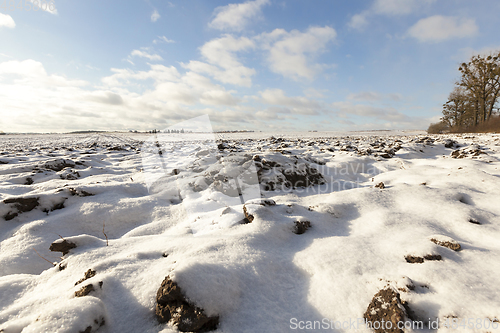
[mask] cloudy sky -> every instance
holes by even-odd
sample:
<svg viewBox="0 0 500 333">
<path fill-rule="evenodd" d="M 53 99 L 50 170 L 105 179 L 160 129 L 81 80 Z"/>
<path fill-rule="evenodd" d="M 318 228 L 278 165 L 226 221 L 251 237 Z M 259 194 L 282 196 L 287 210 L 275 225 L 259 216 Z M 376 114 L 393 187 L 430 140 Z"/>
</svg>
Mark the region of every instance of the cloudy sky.
<svg viewBox="0 0 500 333">
<path fill-rule="evenodd" d="M 0 130 L 6 132 L 61 132 L 79 130 L 138 130 L 161 129 L 196 116 L 208 114 L 216 130 L 299 130 L 427 129 L 429 122 L 439 119 L 441 108 L 458 77 L 457 65 L 476 53 L 500 49 L 500 0 L 259 0 L 240 2 L 193 0 L 79 1 L 59 0 L 42 3 L 43 9 L 27 0 L 13 6 L 8 0 L 0 4 Z"/>
</svg>

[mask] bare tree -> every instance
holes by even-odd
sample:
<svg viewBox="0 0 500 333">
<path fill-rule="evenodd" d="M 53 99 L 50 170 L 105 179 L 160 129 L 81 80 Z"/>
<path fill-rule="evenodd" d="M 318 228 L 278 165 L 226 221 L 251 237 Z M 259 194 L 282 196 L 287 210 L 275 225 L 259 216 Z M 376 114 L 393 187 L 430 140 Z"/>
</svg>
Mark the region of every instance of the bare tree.
<svg viewBox="0 0 500 333">
<path fill-rule="evenodd" d="M 461 87 L 457 86 L 450 94 L 447 102 L 443 106 L 443 116 L 441 119 L 441 121 L 445 122 L 449 128 L 458 127 L 458 128 L 470 126 L 470 119 L 473 112 L 474 107 L 471 101 L 471 96 L 468 95 L 466 90 Z"/>
<path fill-rule="evenodd" d="M 474 126 L 486 121 L 491 117 L 500 93 L 500 52 L 496 52 L 496 54 L 487 56 L 477 55 L 473 56 L 468 63 L 462 63 L 458 70 L 462 73 L 459 83 L 457 81 L 457 86 L 461 87 L 465 90 L 472 112 L 469 116 L 472 118 Z"/>
</svg>

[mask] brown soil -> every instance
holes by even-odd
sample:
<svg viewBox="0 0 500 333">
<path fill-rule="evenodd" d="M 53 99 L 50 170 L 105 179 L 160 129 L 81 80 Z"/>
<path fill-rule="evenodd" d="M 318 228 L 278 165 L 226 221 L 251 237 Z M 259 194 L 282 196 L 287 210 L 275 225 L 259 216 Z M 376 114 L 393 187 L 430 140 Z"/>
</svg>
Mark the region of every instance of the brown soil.
<svg viewBox="0 0 500 333">
<path fill-rule="evenodd" d="M 405 260 L 409 263 L 422 263 L 424 262 L 424 258 L 421 257 L 408 255 L 409 256 L 405 256 Z"/>
<path fill-rule="evenodd" d="M 55 242 L 50 245 L 49 250 L 55 252 L 62 252 L 64 256 L 65 255 L 71 250 L 71 249 L 76 248 L 76 244 L 66 241 L 68 240 L 64 240 L 61 242 Z"/>
<path fill-rule="evenodd" d="M 442 259 L 441 255 L 437 255 L 427 254 L 429 255 L 425 255 L 424 258 L 425 260 L 434 261 L 438 261 L 442 260 Z"/>
<path fill-rule="evenodd" d="M 311 226 L 311 223 L 308 221 L 296 221 L 295 224 L 294 229 L 294 233 L 297 234 L 302 234 L 306 232 Z"/>
<path fill-rule="evenodd" d="M 86 296 L 91 292 L 95 290 L 92 284 L 90 284 L 83 287 L 79 290 L 75 292 L 75 297 L 82 297 Z"/>
<path fill-rule="evenodd" d="M 170 322 L 182 332 L 205 332 L 214 330 L 218 327 L 219 320 L 218 316 L 209 317 L 204 314 L 204 310 L 198 307 L 187 300 L 183 294 L 181 289 L 174 280 L 173 282 L 168 275 L 162 283 L 157 293 L 156 315 L 159 322 L 162 323 Z"/>
<path fill-rule="evenodd" d="M 409 263 L 423 263 L 425 258 L 425 260 L 434 261 L 438 261 L 442 260 L 442 259 L 441 255 L 438 255 L 428 254 L 423 257 L 409 255 L 405 256 L 405 260 Z"/>
<path fill-rule="evenodd" d="M 400 294 L 395 291 L 391 288 L 386 288 L 375 294 L 364 315 L 367 322 L 373 329 L 377 333 L 401 333 L 405 332 L 397 327 L 398 323 L 407 319 L 407 314 L 404 306 L 400 298 Z"/>
<path fill-rule="evenodd" d="M 14 218 L 19 215 L 19 214 L 24 212 L 28 212 L 32 210 L 39 205 L 39 198 L 37 197 L 33 197 L 29 198 L 17 198 L 5 199 L 2 203 L 9 204 L 13 204 L 17 211 L 9 211 L 4 217 L 5 220 L 10 220 Z"/>
<path fill-rule="evenodd" d="M 461 250 L 461 246 L 458 242 L 454 241 L 440 241 L 433 238 L 432 237 L 431 241 L 436 244 L 450 249 L 454 251 L 459 251 Z"/>
<path fill-rule="evenodd" d="M 467 221 L 473 224 L 475 224 L 480 225 L 481 223 L 475 219 L 471 218 Z"/>
<path fill-rule="evenodd" d="M 86 280 L 91 278 L 95 276 L 97 271 L 89 269 L 85 272 L 84 276 L 85 277 L 81 279 L 75 283 L 75 286 L 85 281 Z"/>
<path fill-rule="evenodd" d="M 244 204 L 243 209 L 244 215 L 245 217 L 243 221 L 244 224 L 250 223 L 254 220 L 254 216 L 249 213 L 248 212 L 246 207 Z"/>
</svg>

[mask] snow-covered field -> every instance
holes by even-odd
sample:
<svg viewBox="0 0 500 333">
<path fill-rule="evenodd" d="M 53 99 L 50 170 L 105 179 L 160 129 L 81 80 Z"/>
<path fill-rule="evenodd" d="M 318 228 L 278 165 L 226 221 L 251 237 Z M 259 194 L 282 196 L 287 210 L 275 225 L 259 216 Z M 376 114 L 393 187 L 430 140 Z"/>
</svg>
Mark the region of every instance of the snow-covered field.
<svg viewBox="0 0 500 333">
<path fill-rule="evenodd" d="M 373 332 L 360 323 L 364 317 L 399 308 L 399 321 L 426 323 L 422 329 L 406 328 L 406 332 L 465 332 L 499 332 L 500 306 L 500 134 L 432 136 L 410 132 L 346 133 L 339 135 L 324 132 L 287 134 L 245 133 L 218 135 L 219 142 L 189 140 L 142 148 L 149 138 L 146 134 L 0 135 L 0 332 L 177 332 L 176 321 L 183 316 L 180 306 L 170 322 L 160 323 L 156 317 L 158 292 L 164 278 L 180 287 L 187 303 L 199 307 L 207 317 L 218 318 L 217 332 L 277 332 L 300 331 Z M 375 294 L 387 289 L 393 292 L 393 305 Z"/>
</svg>

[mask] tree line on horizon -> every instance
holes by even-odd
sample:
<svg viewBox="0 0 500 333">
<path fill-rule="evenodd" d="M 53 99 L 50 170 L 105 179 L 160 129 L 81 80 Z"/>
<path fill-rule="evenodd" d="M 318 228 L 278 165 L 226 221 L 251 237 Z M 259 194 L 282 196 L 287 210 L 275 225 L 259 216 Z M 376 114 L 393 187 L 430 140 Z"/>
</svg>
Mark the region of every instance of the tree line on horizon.
<svg viewBox="0 0 500 333">
<path fill-rule="evenodd" d="M 461 74 L 460 79 L 456 82 L 453 90 L 449 95 L 447 102 L 443 104 L 442 116 L 440 122 L 429 125 L 428 133 L 465 132 L 477 132 L 500 131 L 500 117 L 498 117 L 499 109 L 497 105 L 500 93 L 500 51 L 496 51 L 487 56 L 483 55 L 473 55 L 469 62 L 461 64 L 458 69 Z"/>
</svg>

